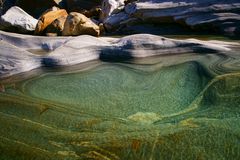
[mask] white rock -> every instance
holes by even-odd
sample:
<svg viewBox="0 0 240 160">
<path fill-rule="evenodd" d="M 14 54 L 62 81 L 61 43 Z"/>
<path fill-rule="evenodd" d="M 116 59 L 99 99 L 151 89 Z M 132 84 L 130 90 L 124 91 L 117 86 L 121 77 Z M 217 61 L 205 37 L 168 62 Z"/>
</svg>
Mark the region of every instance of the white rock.
<svg viewBox="0 0 240 160">
<path fill-rule="evenodd" d="M 20 8 L 16 6 L 12 7 L 5 13 L 5 14 L 1 16 L 0 29 L 14 32 L 25 33 L 32 31 L 34 31 L 37 24 L 38 20 L 34 18 L 28 14 L 23 10 Z"/>
<path fill-rule="evenodd" d="M 124 0 L 103 0 L 101 8 L 102 9 L 102 13 L 100 17 L 100 19 L 103 23 L 110 15 L 118 13 L 122 8 L 123 10 L 124 4 Z"/>
</svg>

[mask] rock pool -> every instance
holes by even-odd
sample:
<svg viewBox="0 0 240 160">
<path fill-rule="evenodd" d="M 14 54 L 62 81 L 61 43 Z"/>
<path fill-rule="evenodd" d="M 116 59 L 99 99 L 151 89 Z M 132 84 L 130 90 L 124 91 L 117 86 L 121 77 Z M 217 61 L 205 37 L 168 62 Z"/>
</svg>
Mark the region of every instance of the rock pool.
<svg viewBox="0 0 240 160">
<path fill-rule="evenodd" d="M 118 62 L 112 62 L 96 60 L 82 64 L 64 68 L 42 68 L 6 78 L 1 80 L 0 97 L 0 159 L 97 159 L 106 160 L 131 159 L 135 160 L 174 159 L 240 159 L 240 52 L 240 48 L 236 47 L 231 52 L 213 53 L 204 52 L 200 53 L 186 53 L 139 58 Z"/>
</svg>

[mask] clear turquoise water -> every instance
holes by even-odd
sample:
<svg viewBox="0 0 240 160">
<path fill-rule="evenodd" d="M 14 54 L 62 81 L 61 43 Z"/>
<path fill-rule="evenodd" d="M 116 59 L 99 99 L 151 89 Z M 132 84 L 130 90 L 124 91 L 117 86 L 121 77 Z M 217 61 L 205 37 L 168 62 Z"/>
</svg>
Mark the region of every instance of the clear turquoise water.
<svg viewBox="0 0 240 160">
<path fill-rule="evenodd" d="M 131 159 L 135 160 L 158 159 L 240 159 L 240 56 L 238 51 L 232 53 L 212 54 L 204 53 L 200 54 L 196 53 L 139 59 L 130 62 L 118 63 L 97 62 L 60 70 L 53 69 L 40 71 L 36 71 L 1 81 L 2 91 L 0 95 L 0 159 L 99 159 L 103 160 L 116 159 Z"/>
</svg>

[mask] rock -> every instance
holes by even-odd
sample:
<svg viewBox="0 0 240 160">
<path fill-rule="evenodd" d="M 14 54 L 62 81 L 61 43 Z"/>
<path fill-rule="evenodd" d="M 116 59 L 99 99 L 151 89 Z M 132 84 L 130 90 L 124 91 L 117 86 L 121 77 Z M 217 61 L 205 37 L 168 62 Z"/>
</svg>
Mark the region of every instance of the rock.
<svg viewBox="0 0 240 160">
<path fill-rule="evenodd" d="M 140 123 L 151 124 L 162 119 L 163 118 L 159 115 L 155 113 L 149 112 L 136 112 L 138 113 L 128 116 L 127 119 L 128 119 L 135 122 Z"/>
<path fill-rule="evenodd" d="M 62 25 L 61 23 L 65 22 L 64 17 L 66 17 L 68 15 L 66 11 L 67 10 L 61 9 L 53 9 L 48 12 L 44 13 L 40 18 L 36 27 L 35 32 L 36 35 L 42 35 L 46 33 L 45 29 L 51 24 L 52 27 L 49 27 L 48 29 L 48 31 L 50 31 L 49 28 L 50 30 L 53 26 L 54 29 L 54 26 L 58 28 L 55 28 L 57 34 L 58 30 L 62 31 L 63 27 L 60 26 Z M 57 18 L 58 20 L 55 22 L 54 22 Z"/>
<path fill-rule="evenodd" d="M 36 19 L 29 15 L 24 11 L 20 8 L 16 6 L 12 7 L 5 13 L 5 14 L 1 16 L 0 29 L 12 32 L 23 33 L 28 33 L 34 31 L 38 21 Z"/>
<path fill-rule="evenodd" d="M 124 27 L 125 22 L 129 21 L 130 19 L 129 15 L 124 12 L 119 12 L 121 13 L 113 14 L 110 16 L 105 20 L 104 21 L 103 23 L 105 28 L 106 28 L 106 30 L 110 32 L 113 31 L 118 30 L 116 29 L 121 29 L 122 27 L 123 25 Z"/>
<path fill-rule="evenodd" d="M 126 0 L 103 0 L 102 3 L 101 7 L 102 11 L 100 18 L 100 19 L 102 22 L 106 20 L 110 15 L 115 14 L 121 11 L 123 8 L 125 4 L 124 1 Z"/>
<path fill-rule="evenodd" d="M 39 61 L 36 57 L 35 60 L 32 55 L 28 52 L 23 50 L 23 49 L 16 47 L 8 43 L 1 41 L 0 42 L 0 47 L 1 51 L 0 62 L 1 60 L 0 67 L 0 77 L 6 77 L 23 72 L 26 72 L 39 67 L 41 66 L 40 59 Z"/>
<path fill-rule="evenodd" d="M 89 10 L 95 7 L 100 5 L 101 4 L 101 0 L 66 0 L 66 2 L 67 8 L 69 12 L 82 12 L 84 10 Z"/>
<path fill-rule="evenodd" d="M 140 0 L 126 5 L 121 17 L 117 17 L 123 20 L 122 21 L 126 21 L 125 16 L 128 15 L 129 19 L 134 19 L 138 21 L 134 24 L 180 24 L 184 28 L 188 28 L 189 30 L 202 31 L 209 31 L 217 33 L 224 33 L 228 24 L 230 24 L 229 27 L 233 27 L 232 24 L 236 22 L 240 22 L 239 18 L 240 16 L 239 12 L 240 8 L 239 0 L 232 0 L 228 1 L 220 0 L 196 0 L 198 1 L 190 0 L 175 0 L 171 1 L 167 0 L 150 0 L 152 1 L 144 0 Z M 103 22 L 109 27 L 117 29 L 121 28 L 125 28 L 120 25 L 119 24 L 119 28 L 112 22 L 113 15 L 111 15 Z M 130 26 L 133 24 L 128 24 L 124 26 Z M 223 23 L 226 27 L 222 28 Z M 117 23 L 122 24 L 122 22 Z"/>
<path fill-rule="evenodd" d="M 48 35 L 52 34 L 56 36 L 61 36 L 62 34 L 62 30 L 63 32 L 65 22 L 67 18 L 67 15 L 60 17 L 54 20 L 50 25 L 46 27 L 45 31 L 46 35 Z"/>
<path fill-rule="evenodd" d="M 94 23 L 93 21 L 82 14 L 75 12 L 71 12 L 68 16 L 65 22 L 64 27 L 62 34 L 65 36 L 75 36 L 79 35 L 86 34 L 94 36 L 99 36 L 100 34 L 100 30 L 99 26 Z"/>
<path fill-rule="evenodd" d="M 192 53 L 201 55 L 204 53 L 228 56 L 235 51 L 234 48 L 240 48 L 240 43 L 213 41 L 202 41 L 193 39 L 183 40 L 176 40 L 148 34 L 142 34 L 127 36 L 120 38 L 95 37 L 87 35 L 83 35 L 75 37 L 46 37 L 23 35 L 3 32 L 5 31 L 0 31 L 0 63 L 0 78 L 28 71 L 41 67 L 69 66 L 91 61 L 95 60 L 110 61 L 116 61 L 132 60 L 145 57 L 156 56 L 164 57 L 167 55 L 178 55 L 182 54 L 191 56 Z M 33 54 L 35 50 L 48 51 L 48 54 Z"/>
<path fill-rule="evenodd" d="M 28 13 L 36 18 L 39 18 L 42 13 L 46 10 L 54 6 L 56 6 L 60 7 L 63 2 L 63 0 L 17 0 L 16 5 L 19 6 Z"/>
</svg>

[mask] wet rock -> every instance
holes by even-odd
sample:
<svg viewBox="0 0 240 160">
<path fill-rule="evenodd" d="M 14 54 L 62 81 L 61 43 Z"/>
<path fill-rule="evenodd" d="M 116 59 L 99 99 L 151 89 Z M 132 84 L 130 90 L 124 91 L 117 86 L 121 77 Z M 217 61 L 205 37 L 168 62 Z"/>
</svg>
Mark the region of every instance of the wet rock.
<svg viewBox="0 0 240 160">
<path fill-rule="evenodd" d="M 23 10 L 20 8 L 16 6 L 12 7 L 5 13 L 5 14 L 1 16 L 0 29 L 12 32 L 23 33 L 28 33 L 34 31 L 37 24 L 37 19 L 36 19 L 29 15 Z"/>
<path fill-rule="evenodd" d="M 68 14 L 67 13 L 66 11 L 67 10 L 54 8 L 47 12 L 46 12 L 40 17 L 35 30 L 35 34 L 38 35 L 45 35 L 45 33 L 50 33 L 48 32 L 55 31 L 52 33 L 57 33 L 62 31 L 63 29 L 62 24 L 63 26 L 64 22 L 65 22 L 64 17 L 66 18 Z M 48 27 L 48 31 L 46 31 L 47 27 Z M 47 26 L 51 25 L 50 27 Z"/>
<path fill-rule="evenodd" d="M 99 26 L 94 23 L 93 21 L 82 14 L 75 12 L 71 12 L 68 16 L 65 22 L 64 27 L 62 34 L 65 36 L 75 36 L 79 35 L 86 34 L 94 36 L 99 36 L 100 34 L 100 30 Z"/>
<path fill-rule="evenodd" d="M 19 6 L 28 13 L 33 16 L 37 18 L 39 18 L 42 13 L 46 10 L 54 6 L 56 6 L 60 7 L 63 2 L 63 0 L 17 0 L 16 5 Z"/>
</svg>

